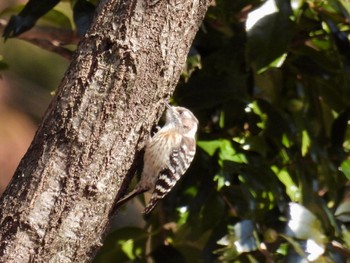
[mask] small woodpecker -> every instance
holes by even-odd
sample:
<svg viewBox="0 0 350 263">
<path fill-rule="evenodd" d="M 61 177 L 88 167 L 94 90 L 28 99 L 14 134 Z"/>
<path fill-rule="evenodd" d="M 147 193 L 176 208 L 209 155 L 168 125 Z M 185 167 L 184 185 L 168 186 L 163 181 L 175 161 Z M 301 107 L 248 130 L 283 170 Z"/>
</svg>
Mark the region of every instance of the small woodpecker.
<svg viewBox="0 0 350 263">
<path fill-rule="evenodd" d="M 195 136 L 198 126 L 198 121 L 191 111 L 183 107 L 178 107 L 172 106 L 166 103 L 167 108 L 165 125 L 147 142 L 145 149 L 143 170 L 141 174 L 141 178 L 134 190 L 118 201 L 116 205 L 118 206 L 139 194 L 146 192 L 152 192 L 151 198 L 144 210 L 144 214 L 148 214 L 154 208 L 159 200 L 164 198 L 165 196 L 175 185 L 188 168 L 194 157 L 196 149 L 196 143 Z"/>
</svg>

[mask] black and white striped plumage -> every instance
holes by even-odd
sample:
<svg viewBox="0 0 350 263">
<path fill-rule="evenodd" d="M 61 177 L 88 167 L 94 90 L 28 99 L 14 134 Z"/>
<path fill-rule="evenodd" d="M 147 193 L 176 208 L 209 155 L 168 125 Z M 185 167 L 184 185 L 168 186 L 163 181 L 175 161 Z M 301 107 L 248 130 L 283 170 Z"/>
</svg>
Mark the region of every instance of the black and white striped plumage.
<svg viewBox="0 0 350 263">
<path fill-rule="evenodd" d="M 191 111 L 182 107 L 176 107 L 166 104 L 167 108 L 165 125 L 148 141 L 145 148 L 144 165 L 140 181 L 134 190 L 122 199 L 118 201 L 118 204 L 123 203 L 136 195 L 147 191 L 152 192 L 152 196 L 144 211 L 147 214 L 154 208 L 158 201 L 164 197 L 175 185 L 188 168 L 194 157 L 196 148 L 195 134 L 198 127 L 198 121 Z"/>
</svg>

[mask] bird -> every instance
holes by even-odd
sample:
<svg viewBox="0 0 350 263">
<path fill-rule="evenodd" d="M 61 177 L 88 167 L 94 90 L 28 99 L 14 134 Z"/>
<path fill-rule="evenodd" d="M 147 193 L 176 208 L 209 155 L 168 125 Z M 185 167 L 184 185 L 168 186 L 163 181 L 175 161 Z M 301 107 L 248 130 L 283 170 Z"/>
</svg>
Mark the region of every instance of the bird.
<svg viewBox="0 0 350 263">
<path fill-rule="evenodd" d="M 196 150 L 196 141 L 195 137 L 199 123 L 197 119 L 191 111 L 183 107 L 176 106 L 172 106 L 165 102 L 166 109 L 165 124 L 154 136 L 150 138 L 146 144 L 143 162 L 143 169 L 141 173 L 140 180 L 134 189 L 128 194 L 117 201 L 116 205 L 119 206 L 137 195 L 146 192 L 152 192 L 150 200 L 146 206 L 143 213 L 148 214 L 153 210 L 157 203 L 167 195 L 186 171 L 190 165 L 194 157 Z"/>
</svg>

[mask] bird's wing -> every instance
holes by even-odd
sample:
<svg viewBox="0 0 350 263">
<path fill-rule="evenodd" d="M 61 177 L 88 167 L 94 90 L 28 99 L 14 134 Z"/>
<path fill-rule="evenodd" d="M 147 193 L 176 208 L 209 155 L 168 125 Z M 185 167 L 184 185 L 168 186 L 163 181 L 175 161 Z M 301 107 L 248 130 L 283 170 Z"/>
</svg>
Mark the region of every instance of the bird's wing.
<svg viewBox="0 0 350 263">
<path fill-rule="evenodd" d="M 193 159 L 195 153 L 195 149 L 189 149 L 189 144 L 191 148 L 193 146 L 187 142 L 182 142 L 177 148 L 173 149 L 172 154 L 170 155 L 168 167 L 162 170 L 158 177 L 155 188 L 152 194 L 152 196 L 144 211 L 145 215 L 152 211 L 155 206 L 159 200 L 163 198 L 173 188 L 177 182 L 186 171 L 190 164 Z"/>
</svg>

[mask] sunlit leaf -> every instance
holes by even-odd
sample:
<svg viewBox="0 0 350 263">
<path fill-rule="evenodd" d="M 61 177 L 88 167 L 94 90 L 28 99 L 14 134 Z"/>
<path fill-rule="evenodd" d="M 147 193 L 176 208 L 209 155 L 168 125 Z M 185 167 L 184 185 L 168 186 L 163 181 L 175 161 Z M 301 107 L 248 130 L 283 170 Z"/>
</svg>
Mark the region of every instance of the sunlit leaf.
<svg viewBox="0 0 350 263">
<path fill-rule="evenodd" d="M 260 74 L 264 72 L 269 69 L 273 68 L 277 68 L 281 67 L 286 59 L 287 55 L 287 53 L 283 53 L 283 54 L 276 58 L 267 65 L 265 66 L 267 67 L 262 67 L 257 71 L 259 75 Z"/>
<path fill-rule="evenodd" d="M 218 191 L 223 187 L 225 186 L 225 182 L 226 180 L 225 176 L 221 173 L 217 174 L 214 177 L 214 181 L 218 182 L 217 183 L 217 189 Z"/>
<path fill-rule="evenodd" d="M 285 185 L 286 189 L 286 191 L 291 200 L 294 202 L 300 201 L 301 195 L 301 193 L 299 187 L 295 184 L 293 180 L 289 174 L 287 170 L 283 169 L 278 171 L 278 168 L 276 167 L 272 167 L 272 169 L 276 174 L 280 181 Z"/>
<path fill-rule="evenodd" d="M 350 222 L 350 202 L 346 201 L 344 201 L 338 206 L 335 212 L 335 215 L 337 219 L 343 222 Z"/>
<path fill-rule="evenodd" d="M 347 229 L 345 225 L 342 225 L 341 228 L 342 232 L 342 236 L 345 243 L 348 249 L 349 247 L 350 249 L 350 233 L 348 229 Z"/>
<path fill-rule="evenodd" d="M 301 9 L 302 5 L 304 4 L 304 0 L 291 0 L 291 6 L 293 10 L 295 16 L 298 17 L 299 17 L 301 12 L 302 12 Z"/>
<path fill-rule="evenodd" d="M 104 246 L 100 249 L 99 253 L 95 258 L 93 262 L 96 263 L 113 262 L 117 257 L 119 262 L 126 262 L 129 260 L 135 259 L 145 254 L 145 248 L 147 239 L 149 235 L 144 229 L 133 227 L 125 227 L 112 232 L 108 236 L 105 242 L 104 241 Z"/>
<path fill-rule="evenodd" d="M 297 238 L 306 241 L 303 244 L 305 253 L 307 253 L 307 258 L 310 260 L 314 260 L 324 253 L 325 249 L 326 237 L 324 234 L 321 223 L 309 210 L 297 203 L 289 203 L 289 220 L 286 229 L 286 234 Z"/>
<path fill-rule="evenodd" d="M 282 144 L 287 148 L 291 147 L 292 142 L 291 142 L 286 134 L 283 134 L 282 139 Z"/>
<path fill-rule="evenodd" d="M 179 214 L 178 212 L 179 218 L 177 223 L 179 227 L 180 226 L 186 223 L 189 215 L 189 212 L 188 207 L 181 207 L 179 208 L 178 209 Z"/>
<path fill-rule="evenodd" d="M 291 263 L 294 262 L 303 262 L 304 259 L 305 261 L 307 256 L 305 252 L 300 243 L 296 240 L 295 240 L 291 237 L 281 234 L 280 236 L 288 241 L 288 243 L 292 246 L 293 250 L 293 252 L 291 252 L 288 246 L 283 245 L 280 247 L 288 251 L 280 251 L 287 256 L 286 259 L 286 261 Z"/>
<path fill-rule="evenodd" d="M 217 140 L 213 141 L 199 141 L 198 140 L 197 145 L 205 151 L 208 155 L 213 156 L 216 151 L 221 145 L 221 141 Z"/>
<path fill-rule="evenodd" d="M 200 147 L 211 156 L 213 156 L 215 152 L 219 149 L 219 158 L 221 162 L 226 161 L 231 161 L 239 163 L 246 163 L 247 161 L 245 155 L 241 153 L 237 153 L 237 152 L 233 147 L 231 142 L 227 140 L 221 139 L 223 140 L 213 141 L 198 141 L 197 143 L 199 147 Z"/>
<path fill-rule="evenodd" d="M 301 205 L 297 203 L 289 203 L 289 219 L 286 231 L 292 235 L 298 238 L 303 239 L 307 239 L 312 238 L 319 242 L 325 242 L 325 237 L 323 233 L 322 225 L 313 213 L 312 213 L 307 209 Z"/>
<path fill-rule="evenodd" d="M 234 247 L 238 255 L 245 252 L 249 252 L 257 250 L 259 242 L 255 233 L 254 224 L 251 220 L 244 220 L 229 228 L 229 234 L 220 239 L 217 243 L 222 246 L 230 247 Z"/>
<path fill-rule="evenodd" d="M 350 179 L 350 160 L 346 160 L 342 162 L 341 166 L 341 170 L 347 178 L 349 181 Z"/>
<path fill-rule="evenodd" d="M 247 161 L 245 155 L 241 153 L 237 153 L 236 151 L 233 147 L 231 142 L 227 140 L 223 140 L 220 142 L 222 142 L 220 146 L 220 151 L 219 156 L 222 161 L 231 161 L 239 163 L 246 163 Z"/>
<path fill-rule="evenodd" d="M 133 252 L 134 248 L 134 243 L 132 239 L 127 239 L 129 240 L 119 240 L 118 242 L 121 247 L 122 251 L 128 256 L 128 258 L 132 260 L 135 259 L 135 256 Z"/>
<path fill-rule="evenodd" d="M 302 133 L 302 141 L 301 150 L 302 156 L 305 156 L 308 152 L 310 147 L 311 141 L 311 140 L 307 131 L 305 130 L 303 130 Z"/>
</svg>

